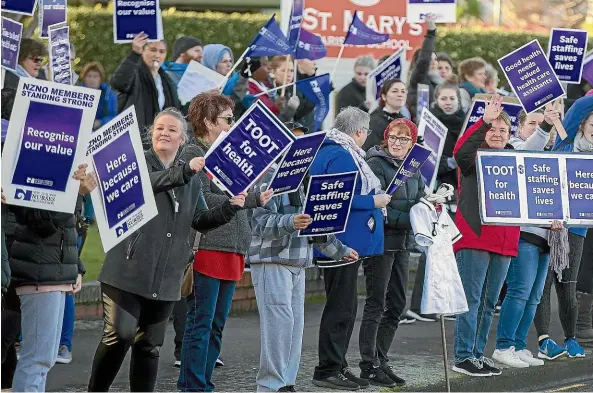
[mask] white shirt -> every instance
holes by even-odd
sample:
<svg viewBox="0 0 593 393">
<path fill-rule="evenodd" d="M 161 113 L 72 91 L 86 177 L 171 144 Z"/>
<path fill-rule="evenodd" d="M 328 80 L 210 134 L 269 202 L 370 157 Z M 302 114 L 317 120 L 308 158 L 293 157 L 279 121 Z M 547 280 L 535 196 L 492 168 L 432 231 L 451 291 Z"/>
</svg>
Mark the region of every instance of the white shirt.
<svg viewBox="0 0 593 393">
<path fill-rule="evenodd" d="M 165 98 L 163 85 L 161 76 L 157 73 L 154 78 L 155 80 L 155 84 L 157 89 L 158 95 L 158 101 L 160 110 L 162 110 L 165 104 Z"/>
<path fill-rule="evenodd" d="M 425 276 L 421 306 L 421 314 L 459 314 L 469 311 L 462 283 L 459 274 L 452 245 L 462 237 L 446 209 L 446 205 L 441 205 L 442 211 L 437 211 L 434 205 L 422 198 L 419 203 L 413 206 L 410 212 L 410 218 L 415 237 L 416 243 L 423 247 L 427 258 L 426 263 Z"/>
</svg>

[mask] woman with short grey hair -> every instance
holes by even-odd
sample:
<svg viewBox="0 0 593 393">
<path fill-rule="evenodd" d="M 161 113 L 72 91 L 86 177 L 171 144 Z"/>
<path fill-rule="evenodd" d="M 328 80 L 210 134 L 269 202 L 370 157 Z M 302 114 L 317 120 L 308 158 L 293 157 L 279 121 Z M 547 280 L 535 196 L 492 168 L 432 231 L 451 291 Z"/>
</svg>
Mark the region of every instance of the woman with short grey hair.
<svg viewBox="0 0 593 393">
<path fill-rule="evenodd" d="M 370 56 L 361 56 L 356 58 L 354 66 L 354 76 L 351 82 L 342 88 L 337 97 L 338 103 L 337 111 L 340 112 L 345 108 L 350 107 L 354 107 L 362 110 L 366 112 L 370 109 L 371 103 L 366 102 L 366 86 L 367 78 L 370 73 L 375 67 L 375 60 Z"/>
<path fill-rule="evenodd" d="M 167 324 L 175 303 L 181 298 L 181 286 L 185 269 L 192 256 L 191 247 L 188 241 L 190 227 L 203 233 L 229 222 L 246 201 L 243 195 L 232 198 L 211 209 L 206 206 L 202 192 L 200 178 L 196 175 L 204 167 L 204 157 L 194 158 L 187 162 L 180 161 L 181 147 L 188 139 L 186 122 L 178 110 L 170 108 L 158 113 L 149 132 L 153 146 L 144 152 L 158 211 L 158 215 L 108 252 L 98 279 L 101 283 L 104 314 L 104 327 L 103 336 L 95 354 L 88 391 L 108 391 L 119 370 L 128 350 L 132 346 L 132 358 L 129 375 L 131 391 L 153 391 L 155 386 L 160 349 L 163 343 Z"/>
</svg>

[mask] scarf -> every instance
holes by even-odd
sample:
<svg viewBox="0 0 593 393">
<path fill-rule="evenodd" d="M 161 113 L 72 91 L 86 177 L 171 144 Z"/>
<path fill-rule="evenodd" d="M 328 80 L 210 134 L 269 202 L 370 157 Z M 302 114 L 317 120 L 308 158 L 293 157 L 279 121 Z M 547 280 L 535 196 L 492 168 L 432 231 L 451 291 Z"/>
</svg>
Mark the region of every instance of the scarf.
<svg viewBox="0 0 593 393">
<path fill-rule="evenodd" d="M 578 132 L 574 140 L 574 152 L 593 152 L 593 143 L 587 140 L 582 132 Z"/>
<path fill-rule="evenodd" d="M 362 184 L 361 191 L 361 195 L 367 195 L 374 190 L 376 194 L 383 193 L 380 181 L 372 171 L 365 160 L 366 153 L 361 148 L 357 146 L 353 138 L 336 129 L 332 129 L 327 133 L 327 137 L 335 142 L 349 152 L 355 163 L 361 176 L 360 177 Z"/>
<path fill-rule="evenodd" d="M 556 274 L 559 282 L 562 282 L 563 271 L 568 268 L 570 264 L 569 259 L 569 255 L 570 249 L 568 239 L 568 230 L 564 227 L 562 230 L 554 231 L 550 231 L 550 236 L 548 242 L 550 246 L 550 259 L 549 261 L 550 267 Z"/>
<path fill-rule="evenodd" d="M 471 98 L 472 98 L 477 94 L 483 94 L 487 92 L 485 90 L 476 88 L 472 83 L 468 81 L 465 81 L 459 85 L 459 89 L 464 89 L 469 93 Z"/>
<path fill-rule="evenodd" d="M 33 78 L 32 77 L 20 64 L 17 64 L 16 70 L 15 70 L 17 75 L 21 77 L 29 78 Z"/>
</svg>

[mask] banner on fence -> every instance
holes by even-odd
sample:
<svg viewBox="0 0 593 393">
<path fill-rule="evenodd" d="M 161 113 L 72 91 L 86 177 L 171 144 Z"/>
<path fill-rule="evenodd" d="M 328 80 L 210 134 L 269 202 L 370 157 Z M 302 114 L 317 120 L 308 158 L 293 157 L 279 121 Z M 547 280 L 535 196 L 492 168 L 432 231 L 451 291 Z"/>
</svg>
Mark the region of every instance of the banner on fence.
<svg viewBox="0 0 593 393">
<path fill-rule="evenodd" d="M 73 213 L 78 195 L 80 183 L 72 178 L 73 173 L 83 161 L 86 145 L 91 133 L 100 96 L 100 90 L 54 83 L 32 78 L 20 78 L 2 157 L 2 175 L 4 192 L 9 204 L 67 213 Z"/>
<path fill-rule="evenodd" d="M 584 226 L 593 227 L 593 156 L 583 153 L 517 152 L 478 150 L 477 160 L 480 212 L 483 224 L 524 225 L 537 225 L 546 226 L 555 220 L 562 220 L 569 226 Z"/>
<path fill-rule="evenodd" d="M 147 167 L 134 107 L 133 105 L 104 126 L 93 133 L 86 150 L 86 154 L 92 161 L 98 185 L 91 194 L 99 231 L 102 241 L 104 252 L 108 251 L 139 229 L 158 214 L 157 208 Z"/>
<path fill-rule="evenodd" d="M 358 172 L 349 172 L 336 174 L 318 175 L 311 176 L 307 191 L 304 209 L 304 213 L 311 216 L 312 222 L 307 229 L 299 231 L 299 236 L 312 236 L 336 234 L 345 232 L 347 224 L 354 193 Z"/>
</svg>

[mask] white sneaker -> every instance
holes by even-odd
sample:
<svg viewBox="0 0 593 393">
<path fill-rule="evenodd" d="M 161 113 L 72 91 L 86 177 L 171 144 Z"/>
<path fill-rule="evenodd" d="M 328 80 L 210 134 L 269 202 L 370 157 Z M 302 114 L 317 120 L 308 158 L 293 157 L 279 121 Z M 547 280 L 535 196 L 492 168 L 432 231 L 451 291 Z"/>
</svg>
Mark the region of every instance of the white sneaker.
<svg viewBox="0 0 593 393">
<path fill-rule="evenodd" d="M 516 356 L 521 360 L 525 362 L 531 366 L 542 366 L 544 365 L 544 361 L 540 359 L 533 357 L 532 353 L 528 350 L 524 349 L 519 351 L 515 351 Z"/>
<path fill-rule="evenodd" d="M 410 318 L 415 319 L 422 322 L 436 322 L 437 320 L 433 318 L 428 318 L 421 315 L 417 313 L 412 311 L 413 310 L 409 310 L 406 312 L 406 316 Z"/>
<path fill-rule="evenodd" d="M 511 347 L 505 350 L 496 349 L 493 354 L 492 358 L 497 361 L 501 363 L 512 367 L 519 368 L 525 368 L 529 367 L 529 363 L 526 362 L 520 359 L 515 352 L 515 347 Z"/>
</svg>

